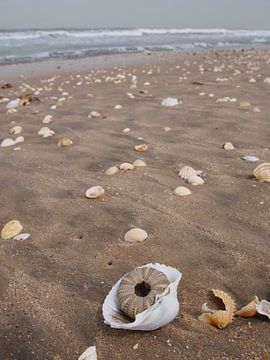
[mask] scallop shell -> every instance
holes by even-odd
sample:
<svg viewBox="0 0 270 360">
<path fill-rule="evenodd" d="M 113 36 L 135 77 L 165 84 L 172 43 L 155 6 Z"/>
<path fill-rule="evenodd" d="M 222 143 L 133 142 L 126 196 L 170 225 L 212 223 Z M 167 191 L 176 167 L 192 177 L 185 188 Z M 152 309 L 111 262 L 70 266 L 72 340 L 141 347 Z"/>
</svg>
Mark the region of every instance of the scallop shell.
<svg viewBox="0 0 270 360">
<path fill-rule="evenodd" d="M 13 237 L 17 235 L 22 231 L 23 227 L 21 223 L 17 220 L 11 220 L 13 221 L 9 221 L 2 229 L 1 234 L 1 238 L 4 240 L 12 239 Z"/>
<path fill-rule="evenodd" d="M 185 180 L 187 180 L 192 176 L 197 176 L 196 170 L 189 166 L 185 166 L 179 171 L 178 175 L 179 177 Z"/>
<path fill-rule="evenodd" d="M 21 133 L 22 131 L 22 127 L 17 125 L 18 126 L 13 126 L 9 131 L 10 134 L 16 135 Z"/>
<path fill-rule="evenodd" d="M 92 347 L 89 347 L 82 353 L 78 359 L 79 360 L 97 360 L 97 356 L 96 347 L 94 346 L 90 346 Z"/>
<path fill-rule="evenodd" d="M 174 194 L 178 196 L 186 196 L 191 194 L 191 191 L 187 188 L 183 186 L 181 186 L 177 187 L 174 191 Z"/>
<path fill-rule="evenodd" d="M 161 103 L 162 106 L 170 107 L 171 106 L 175 106 L 179 104 L 178 100 L 177 98 L 173 98 L 169 97 L 164 99 L 163 99 Z"/>
<path fill-rule="evenodd" d="M 223 146 L 224 149 L 227 150 L 232 151 L 230 150 L 235 150 L 235 149 L 234 145 L 230 142 L 225 142 Z"/>
<path fill-rule="evenodd" d="M 155 301 L 156 295 L 161 294 L 166 288 L 170 284 L 165 274 L 157 270 L 150 267 L 145 267 L 143 268 L 137 268 L 124 276 L 121 281 L 118 289 L 117 294 L 120 305 L 121 310 L 131 319 L 135 319 L 137 314 L 141 313 L 148 308 L 153 305 Z"/>
<path fill-rule="evenodd" d="M 108 175 L 114 175 L 118 173 L 119 171 L 118 167 L 114 166 L 112 167 L 111 167 L 108 169 L 107 170 L 105 173 Z"/>
<path fill-rule="evenodd" d="M 64 137 L 62 138 L 58 141 L 58 146 L 64 147 L 69 146 L 73 144 L 72 140 L 68 139 L 70 138 Z"/>
<path fill-rule="evenodd" d="M 255 296 L 255 298 L 249 303 L 236 312 L 236 315 L 243 317 L 251 317 L 255 316 L 257 312 L 256 310 L 256 306 L 259 302 L 259 300 L 257 296 Z"/>
<path fill-rule="evenodd" d="M 104 195 L 105 191 L 101 186 L 92 186 L 94 187 L 90 187 L 86 192 L 85 195 L 88 199 L 89 198 L 93 199 L 98 198 Z"/>
<path fill-rule="evenodd" d="M 128 163 L 122 163 L 120 166 L 120 170 L 126 171 L 133 170 L 134 170 L 134 166 L 132 164 Z"/>
<path fill-rule="evenodd" d="M 138 228 L 134 228 L 130 230 L 125 234 L 124 239 L 125 241 L 133 243 L 143 242 L 148 236 L 147 232 L 142 229 Z"/>
<path fill-rule="evenodd" d="M 206 304 L 203 305 L 202 310 L 207 310 L 207 312 L 205 312 L 201 315 L 199 316 L 199 320 L 217 327 L 218 328 L 222 329 L 228 326 L 228 324 L 232 322 L 234 316 L 235 310 L 235 304 L 233 299 L 226 293 L 220 290 L 214 289 L 212 291 L 214 295 L 222 300 L 225 306 L 225 310 L 212 310 L 208 308 Z"/>
<path fill-rule="evenodd" d="M 267 300 L 264 300 L 260 301 L 260 303 L 256 305 L 256 309 L 259 314 L 267 316 L 269 319 L 270 321 L 270 302 L 267 301 Z"/>
<path fill-rule="evenodd" d="M 102 310 L 105 323 L 113 328 L 133 330 L 151 331 L 163 327 L 173 320 L 177 316 L 179 309 L 179 303 L 177 297 L 177 288 L 182 275 L 177 269 L 158 263 L 154 264 L 150 263 L 142 267 L 151 267 L 165 274 L 169 282 L 169 284 L 162 294 L 156 296 L 154 304 L 140 314 L 137 314 L 135 320 L 130 322 L 123 314 L 121 310 L 119 300 L 117 295 L 119 286 L 121 282 L 122 278 L 118 280 L 109 293 L 106 298 L 103 305 Z"/>
<path fill-rule="evenodd" d="M 148 148 L 149 147 L 145 144 L 138 144 L 140 145 L 136 145 L 134 148 L 135 150 L 139 152 L 143 152 L 147 150 Z"/>
<path fill-rule="evenodd" d="M 270 182 L 270 163 L 263 163 L 259 165 L 254 169 L 253 173 L 257 181 L 262 182 Z"/>
<path fill-rule="evenodd" d="M 199 176 L 197 175 L 193 175 L 188 179 L 188 183 L 189 183 L 194 186 L 200 185 L 204 184 L 204 180 Z"/>
<path fill-rule="evenodd" d="M 147 164 L 143 161 L 139 159 L 136 159 L 133 164 L 134 168 L 143 167 L 147 166 L 145 165 Z"/>
<path fill-rule="evenodd" d="M 10 138 L 8 138 L 4 139 L 1 143 L 1 147 L 7 147 L 15 145 L 15 141 L 14 140 Z"/>
</svg>

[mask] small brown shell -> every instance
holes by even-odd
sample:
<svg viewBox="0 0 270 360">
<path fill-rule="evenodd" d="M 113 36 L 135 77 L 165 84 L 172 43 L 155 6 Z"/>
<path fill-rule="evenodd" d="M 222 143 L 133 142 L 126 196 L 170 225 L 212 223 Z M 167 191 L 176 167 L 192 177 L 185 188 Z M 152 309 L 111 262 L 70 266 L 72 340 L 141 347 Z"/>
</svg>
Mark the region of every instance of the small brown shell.
<svg viewBox="0 0 270 360">
<path fill-rule="evenodd" d="M 143 152 L 147 150 L 148 148 L 149 147 L 145 144 L 139 144 L 141 145 L 136 145 L 134 148 L 135 150 L 139 152 Z"/>
<path fill-rule="evenodd" d="M 117 292 L 121 310 L 129 317 L 132 319 L 135 319 L 136 315 L 144 311 L 154 304 L 156 295 L 160 294 L 166 289 L 169 284 L 169 282 L 165 274 L 153 268 L 149 267 L 145 267 L 141 268 L 137 268 L 124 276 L 121 281 Z"/>
<path fill-rule="evenodd" d="M 256 306 L 259 302 L 259 300 L 257 296 L 255 296 L 255 298 L 249 303 L 236 312 L 236 315 L 243 317 L 252 317 L 256 315 L 257 314 L 256 307 Z"/>
<path fill-rule="evenodd" d="M 214 289 L 212 291 L 214 295 L 222 300 L 225 306 L 225 310 L 210 310 L 209 308 L 209 312 L 206 312 L 199 316 L 199 320 L 217 327 L 218 328 L 222 329 L 228 326 L 228 324 L 232 322 L 234 316 L 235 310 L 235 303 L 233 299 L 226 293 L 220 290 Z"/>
</svg>

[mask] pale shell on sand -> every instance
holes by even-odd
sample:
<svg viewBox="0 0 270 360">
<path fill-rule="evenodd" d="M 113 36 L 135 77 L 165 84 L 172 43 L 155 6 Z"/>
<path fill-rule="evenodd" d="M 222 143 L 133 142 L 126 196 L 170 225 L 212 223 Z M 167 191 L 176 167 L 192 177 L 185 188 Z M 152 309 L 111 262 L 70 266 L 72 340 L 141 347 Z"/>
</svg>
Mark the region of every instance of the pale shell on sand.
<svg viewBox="0 0 270 360">
<path fill-rule="evenodd" d="M 134 166 L 132 164 L 128 163 L 122 163 L 120 166 L 120 170 L 126 171 L 133 170 L 134 170 Z"/>
<path fill-rule="evenodd" d="M 122 109 L 122 106 L 118 104 L 119 105 L 115 105 L 114 108 L 115 110 L 119 110 Z"/>
<path fill-rule="evenodd" d="M 20 233 L 23 229 L 23 227 L 21 223 L 17 220 L 12 220 L 3 226 L 1 233 L 1 238 L 4 240 L 12 239 L 12 238 Z"/>
<path fill-rule="evenodd" d="M 185 180 L 187 180 L 191 177 L 193 176 L 197 176 L 197 174 L 196 170 L 189 166 L 185 166 L 182 168 L 181 169 L 178 174 L 179 177 Z"/>
<path fill-rule="evenodd" d="M 54 135 L 55 134 L 54 131 L 47 127 L 43 127 L 39 130 L 38 134 L 44 137 L 49 137 Z"/>
<path fill-rule="evenodd" d="M 249 108 L 251 105 L 249 102 L 245 101 L 242 101 L 239 103 L 241 108 Z"/>
<path fill-rule="evenodd" d="M 261 300 L 259 304 L 256 305 L 256 309 L 259 314 L 267 316 L 270 321 L 270 302 L 266 300 Z"/>
<path fill-rule="evenodd" d="M 22 241 L 27 240 L 30 236 L 30 234 L 28 233 L 21 233 L 17 235 L 12 238 L 13 240 Z"/>
<path fill-rule="evenodd" d="M 177 187 L 174 191 L 174 194 L 178 196 L 186 196 L 191 194 L 191 191 L 187 188 L 183 186 L 181 186 Z"/>
<path fill-rule="evenodd" d="M 88 118 L 97 118 L 101 117 L 101 114 L 99 112 L 95 111 L 91 111 L 88 115 Z"/>
<path fill-rule="evenodd" d="M 148 148 L 149 147 L 145 144 L 138 144 L 140 145 L 136 145 L 134 148 L 135 150 L 139 152 L 143 152 L 147 150 Z"/>
<path fill-rule="evenodd" d="M 93 199 L 98 198 L 104 195 L 105 191 L 103 188 L 104 187 L 98 186 L 92 186 L 94 187 L 90 187 L 86 192 L 85 195 L 88 199 L 89 198 Z"/>
<path fill-rule="evenodd" d="M 145 165 L 147 164 L 143 161 L 139 159 L 136 159 L 133 164 L 134 168 L 143 167 L 147 166 Z"/>
<path fill-rule="evenodd" d="M 253 173 L 255 177 L 258 182 L 270 182 L 270 163 L 263 163 L 259 165 L 254 169 Z"/>
<path fill-rule="evenodd" d="M 192 175 L 192 176 L 188 178 L 187 182 L 194 186 L 201 185 L 205 184 L 204 183 L 204 181 L 200 176 L 196 175 Z"/>
<path fill-rule="evenodd" d="M 109 168 L 108 168 L 105 173 L 108 175 L 114 175 L 118 173 L 119 171 L 118 167 L 114 166 Z"/>
<path fill-rule="evenodd" d="M 251 155 L 245 155 L 247 156 L 243 156 L 242 159 L 249 162 L 256 162 L 260 160 L 258 157 Z"/>
<path fill-rule="evenodd" d="M 16 135 L 21 133 L 22 131 L 22 127 L 17 125 L 18 126 L 13 126 L 9 131 L 10 134 Z"/>
<path fill-rule="evenodd" d="M 7 147 L 15 145 L 15 141 L 14 140 L 10 138 L 8 138 L 4 139 L 1 143 L 1 147 Z"/>
<path fill-rule="evenodd" d="M 243 317 L 251 317 L 255 316 L 257 312 L 256 310 L 256 306 L 259 302 L 259 300 L 257 296 L 255 296 L 255 298 L 249 303 L 236 312 L 236 315 Z"/>
<path fill-rule="evenodd" d="M 140 243 L 144 241 L 148 236 L 147 232 L 145 230 L 138 228 L 134 228 L 130 230 L 125 234 L 124 239 L 125 241 L 133 243 Z"/>
<path fill-rule="evenodd" d="M 223 144 L 223 148 L 226 150 L 235 150 L 235 149 L 234 145 L 230 142 L 226 142 Z"/>
<path fill-rule="evenodd" d="M 24 137 L 22 136 L 20 136 L 15 139 L 15 144 L 24 142 Z"/>
<path fill-rule="evenodd" d="M 77 359 L 80 360 L 97 360 L 97 356 L 96 347 L 94 346 L 92 346 L 88 348 L 80 355 L 81 356 Z"/>
<path fill-rule="evenodd" d="M 46 115 L 42 121 L 44 124 L 48 124 L 52 122 L 53 118 L 51 115 Z"/>
<path fill-rule="evenodd" d="M 124 133 L 128 133 L 131 129 L 129 128 L 125 128 L 121 131 Z"/>
<path fill-rule="evenodd" d="M 61 138 L 58 142 L 58 146 L 61 147 L 65 147 L 69 146 L 73 144 L 72 140 L 67 137 L 65 137 Z"/>
<path fill-rule="evenodd" d="M 161 105 L 166 107 L 175 106 L 179 104 L 179 103 L 177 98 L 173 98 L 170 97 L 163 99 L 161 103 Z"/>
</svg>

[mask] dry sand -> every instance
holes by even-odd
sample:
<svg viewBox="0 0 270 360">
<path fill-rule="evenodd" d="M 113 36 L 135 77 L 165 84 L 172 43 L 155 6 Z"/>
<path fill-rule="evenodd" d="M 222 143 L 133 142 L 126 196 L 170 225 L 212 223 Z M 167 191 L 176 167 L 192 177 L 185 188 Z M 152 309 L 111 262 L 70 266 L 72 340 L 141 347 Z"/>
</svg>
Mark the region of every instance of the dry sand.
<svg viewBox="0 0 270 360">
<path fill-rule="evenodd" d="M 50 92 L 45 90 L 38 95 L 41 101 L 19 108 L 16 114 L 6 114 L 6 103 L 0 103 L 0 140 L 8 137 L 12 120 L 23 127 L 24 143 L 20 144 L 21 150 L 14 152 L 14 147 L 0 148 L 0 228 L 11 219 L 19 219 L 31 236 L 27 241 L 0 240 L 0 358 L 4 360 L 74 360 L 89 346 L 96 345 L 99 360 L 174 360 L 187 359 L 244 360 L 267 359 L 270 355 L 270 338 L 269 321 L 265 316 L 248 319 L 236 318 L 228 328 L 219 330 L 197 320 L 203 302 L 211 303 L 209 289 L 217 288 L 228 292 L 241 307 L 255 296 L 270 300 L 269 283 L 270 260 L 269 245 L 270 184 L 256 182 L 251 173 L 257 164 L 243 161 L 241 157 L 248 154 L 257 155 L 262 162 L 270 162 L 270 86 L 262 81 L 270 74 L 270 51 L 218 51 L 106 57 L 101 64 L 99 58 L 37 64 L 34 73 L 30 65 L 0 67 L 0 82 L 11 81 L 13 88 L 0 91 L 0 95 L 13 99 L 22 94 L 21 84 L 26 83 L 37 89 L 49 85 L 45 80 L 57 74 Z M 103 323 L 101 308 L 105 297 L 114 283 L 125 273 L 147 262 L 159 262 L 178 268 L 183 274 L 178 291 L 180 315 L 166 327 L 149 333 L 114 330 Z M 187 186 L 176 174 L 184 164 L 206 172 L 205 184 L 197 187 L 188 186 L 192 192 L 191 196 L 179 197 L 172 194 L 177 185 Z M 108 167 L 142 158 L 148 167 L 111 176 L 104 174 Z M 124 234 L 132 227 L 142 227 L 150 237 L 142 244 L 128 245 L 123 241 Z M 53 115 L 53 122 L 48 126 L 56 132 L 54 137 L 44 139 L 37 134 L 42 125 L 42 119 L 49 114 Z M 85 191 L 94 184 L 105 187 L 105 196 L 96 200 L 85 199 Z M 49 97 L 61 98 L 63 90 L 73 96 L 61 107 L 51 111 L 49 107 L 57 102 Z M 169 96 L 182 100 L 183 104 L 171 108 L 161 107 L 161 100 Z M 62 136 L 68 136 L 74 144 L 67 148 L 58 148 L 57 143 Z M 127 76 L 118 84 L 103 81 L 108 76 L 115 76 L 120 73 Z M 148 143 L 148 151 L 139 154 L 134 151 L 134 146 L 143 142 Z M 216 103 L 217 99 L 226 96 L 238 98 L 236 103 Z M 236 149 L 228 152 L 220 147 L 226 141 L 232 142 Z M 130 72 L 138 77 L 137 88 L 131 89 Z M 103 117 L 88 119 L 89 111 L 99 111 Z M 249 109 L 240 108 L 239 101 L 250 101 Z M 126 134 L 121 132 L 126 126 L 132 130 Z M 116 104 L 122 105 L 122 110 L 113 110 Z M 135 99 L 128 98 L 127 92 L 134 94 Z M 203 65 L 205 72 L 199 72 L 199 65 Z M 261 112 L 253 112 L 253 107 L 259 107 Z M 171 127 L 171 131 L 163 132 L 165 126 Z M 250 76 L 256 79 L 255 83 L 249 83 Z M 229 81 L 215 81 L 219 77 Z"/>
</svg>

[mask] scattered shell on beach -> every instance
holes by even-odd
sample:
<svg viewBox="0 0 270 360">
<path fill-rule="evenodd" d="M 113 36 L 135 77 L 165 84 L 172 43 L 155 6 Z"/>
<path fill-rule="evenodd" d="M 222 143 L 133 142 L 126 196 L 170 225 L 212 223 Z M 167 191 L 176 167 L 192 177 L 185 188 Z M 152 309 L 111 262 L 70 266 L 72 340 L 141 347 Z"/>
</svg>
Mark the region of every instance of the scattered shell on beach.
<svg viewBox="0 0 270 360">
<path fill-rule="evenodd" d="M 48 124 L 52 122 L 53 118 L 51 115 L 46 115 L 42 121 L 44 124 Z"/>
<path fill-rule="evenodd" d="M 10 138 L 8 138 L 4 139 L 1 143 L 1 147 L 7 147 L 15 145 L 15 141 L 14 140 Z"/>
<path fill-rule="evenodd" d="M 264 79 L 264 83 L 268 84 L 269 86 L 270 84 L 270 77 L 268 77 Z"/>
<path fill-rule="evenodd" d="M 226 150 L 230 150 L 228 151 L 234 150 L 235 150 L 235 149 L 234 145 L 230 142 L 226 142 L 223 144 L 223 148 Z"/>
<path fill-rule="evenodd" d="M 155 303 L 155 299 L 157 295 L 162 294 L 164 290 L 169 286 L 169 282 L 165 274 L 151 267 L 145 267 L 141 268 L 137 268 L 124 276 L 121 280 L 117 293 L 118 300 L 120 304 L 120 307 L 124 314 L 128 316 L 130 319 L 134 320 L 137 314 L 141 313 L 147 309 Z"/>
<path fill-rule="evenodd" d="M 136 145 L 134 148 L 135 150 L 139 152 L 143 152 L 147 150 L 148 148 L 149 147 L 145 144 L 138 144 L 140 145 Z"/>
<path fill-rule="evenodd" d="M 261 112 L 261 109 L 258 107 L 254 107 L 253 112 L 257 113 Z"/>
<path fill-rule="evenodd" d="M 131 129 L 129 128 L 125 128 L 121 131 L 124 133 L 128 133 Z"/>
<path fill-rule="evenodd" d="M 97 360 L 97 355 L 96 348 L 95 346 L 91 346 L 89 347 L 82 353 L 78 359 L 79 360 Z"/>
<path fill-rule="evenodd" d="M 226 293 L 220 290 L 214 289 L 212 291 L 215 296 L 222 300 L 223 303 L 225 307 L 225 310 L 213 310 L 208 308 L 207 303 L 203 304 L 202 308 L 203 314 L 199 316 L 199 320 L 205 323 L 210 324 L 217 327 L 218 328 L 222 329 L 227 327 L 232 321 L 234 316 L 235 310 L 235 304 L 233 299 Z"/>
<path fill-rule="evenodd" d="M 236 315 L 243 317 L 251 317 L 255 316 L 257 312 L 256 310 L 256 306 L 259 302 L 259 300 L 257 296 L 255 296 L 255 298 L 249 303 L 236 312 Z"/>
<path fill-rule="evenodd" d="M 15 144 L 24 142 L 24 137 L 22 136 L 20 136 L 15 139 Z"/>
<path fill-rule="evenodd" d="M 163 131 L 167 132 L 171 130 L 171 128 L 167 126 L 165 126 L 164 128 L 163 126 Z"/>
<path fill-rule="evenodd" d="M 115 105 L 114 108 L 115 110 L 119 110 L 122 109 L 122 106 L 118 104 L 119 105 Z"/>
<path fill-rule="evenodd" d="M 249 108 L 251 104 L 249 102 L 245 101 L 241 101 L 239 104 L 241 108 Z"/>
<path fill-rule="evenodd" d="M 58 142 L 58 146 L 61 147 L 65 147 L 69 146 L 73 144 L 72 140 L 67 137 L 65 137 L 61 138 Z"/>
<path fill-rule="evenodd" d="M 16 135 L 21 133 L 22 131 L 22 127 L 17 125 L 18 126 L 13 126 L 9 131 L 10 134 Z"/>
<path fill-rule="evenodd" d="M 256 305 L 256 309 L 259 314 L 267 316 L 270 321 L 270 302 L 266 300 L 261 300 L 259 304 Z"/>
<path fill-rule="evenodd" d="M 118 167 L 114 166 L 109 168 L 108 168 L 105 173 L 108 175 L 114 175 L 118 173 L 119 171 Z"/>
<path fill-rule="evenodd" d="M 17 220 L 12 220 L 3 226 L 1 233 L 1 238 L 4 240 L 12 239 L 12 238 L 20 233 L 23 229 L 23 227 L 21 223 Z"/>
<path fill-rule="evenodd" d="M 55 133 L 54 131 L 47 127 L 43 127 L 39 130 L 38 134 L 44 137 L 44 138 L 48 137 L 52 137 Z"/>
<path fill-rule="evenodd" d="M 20 103 L 20 99 L 14 99 L 16 100 L 12 100 L 7 103 L 6 107 L 7 109 L 11 109 L 19 107 Z"/>
<path fill-rule="evenodd" d="M 263 163 L 259 165 L 254 169 L 253 173 L 257 181 L 262 182 L 270 182 L 270 163 Z"/>
<path fill-rule="evenodd" d="M 93 199 L 98 198 L 104 195 L 105 191 L 103 188 L 104 187 L 98 186 L 95 186 L 91 187 L 86 191 L 85 196 L 88 198 Z"/>
<path fill-rule="evenodd" d="M 101 117 L 101 114 L 99 112 L 95 111 L 91 111 L 88 115 L 88 118 L 97 118 Z"/>
<path fill-rule="evenodd" d="M 243 156 L 242 159 L 246 161 L 252 162 L 256 162 L 260 160 L 258 157 L 251 155 L 245 155 L 247 156 Z"/>
<path fill-rule="evenodd" d="M 146 163 L 140 159 L 136 159 L 133 164 L 134 168 L 143 167 L 147 166 L 146 165 Z"/>
<path fill-rule="evenodd" d="M 30 236 L 30 234 L 28 233 L 21 233 L 17 235 L 12 238 L 13 240 L 22 241 L 27 240 Z"/>
<path fill-rule="evenodd" d="M 15 108 L 11 108 L 7 110 L 6 114 L 10 114 L 17 113 L 17 110 Z"/>
<path fill-rule="evenodd" d="M 130 230 L 125 234 L 124 239 L 125 241 L 133 243 L 139 243 L 145 241 L 148 236 L 147 232 L 145 230 L 138 228 L 134 228 Z"/>
<path fill-rule="evenodd" d="M 178 174 L 179 177 L 187 181 L 190 177 L 195 176 L 197 176 L 197 174 L 196 170 L 189 166 L 185 166 L 182 168 L 181 169 Z"/>
<path fill-rule="evenodd" d="M 197 175 L 193 175 L 188 178 L 187 182 L 194 186 L 201 185 L 205 184 L 204 183 L 204 180 L 199 176 L 196 174 Z"/>
<path fill-rule="evenodd" d="M 119 168 L 124 171 L 134 170 L 134 166 L 132 164 L 128 163 L 122 163 Z"/>
<path fill-rule="evenodd" d="M 154 304 L 142 312 L 136 315 L 135 320 L 130 319 L 122 312 L 118 296 L 118 290 L 123 277 L 118 280 L 107 296 L 102 307 L 102 311 L 105 323 L 113 328 L 132 330 L 151 331 L 163 327 L 173 320 L 177 316 L 179 309 L 179 303 L 177 297 L 177 288 L 182 275 L 177 269 L 161 264 L 154 264 L 150 263 L 142 267 L 152 268 L 164 274 L 168 280 L 168 285 L 162 293 L 155 296 Z"/>
<path fill-rule="evenodd" d="M 187 188 L 183 186 L 181 186 L 177 187 L 174 191 L 174 194 L 178 196 L 186 196 L 191 194 L 191 191 Z"/>
<path fill-rule="evenodd" d="M 163 99 L 161 103 L 162 106 L 170 107 L 171 106 L 175 106 L 179 104 L 179 102 L 177 98 L 173 98 L 169 97 L 164 99 Z"/>
</svg>

